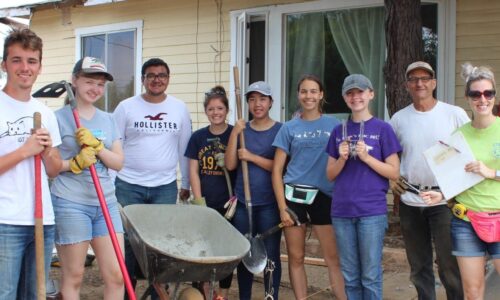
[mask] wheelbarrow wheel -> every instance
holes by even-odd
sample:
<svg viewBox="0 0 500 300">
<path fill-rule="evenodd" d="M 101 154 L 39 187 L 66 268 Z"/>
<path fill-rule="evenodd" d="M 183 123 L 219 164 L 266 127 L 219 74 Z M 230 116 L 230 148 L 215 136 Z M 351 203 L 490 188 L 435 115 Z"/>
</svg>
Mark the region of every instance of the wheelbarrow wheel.
<svg viewBox="0 0 500 300">
<path fill-rule="evenodd" d="M 202 294 L 198 289 L 191 287 L 187 287 L 180 292 L 178 298 L 180 300 L 204 300 L 204 296 Z"/>
</svg>

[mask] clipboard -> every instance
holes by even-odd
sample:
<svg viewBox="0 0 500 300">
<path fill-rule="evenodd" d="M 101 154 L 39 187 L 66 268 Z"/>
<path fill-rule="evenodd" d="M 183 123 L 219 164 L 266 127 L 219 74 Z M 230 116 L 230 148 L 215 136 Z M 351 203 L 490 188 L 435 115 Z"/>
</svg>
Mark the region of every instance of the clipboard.
<svg viewBox="0 0 500 300">
<path fill-rule="evenodd" d="M 464 171 L 465 165 L 475 160 L 474 156 L 461 131 L 457 131 L 446 139 L 438 142 L 433 146 L 424 151 L 424 156 L 427 163 L 437 181 L 442 193 L 446 199 L 450 199 L 471 187 L 486 179 L 484 177 L 474 173 Z"/>
</svg>

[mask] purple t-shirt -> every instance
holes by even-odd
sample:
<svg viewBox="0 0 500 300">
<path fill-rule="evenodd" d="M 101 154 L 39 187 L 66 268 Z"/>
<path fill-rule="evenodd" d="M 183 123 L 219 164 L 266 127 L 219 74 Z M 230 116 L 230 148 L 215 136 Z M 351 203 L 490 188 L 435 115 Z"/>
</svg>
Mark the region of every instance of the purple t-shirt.
<svg viewBox="0 0 500 300">
<path fill-rule="evenodd" d="M 341 172 L 336 179 L 332 196 L 331 217 L 360 217 L 387 214 L 386 194 L 389 186 L 388 179 L 380 175 L 359 159 L 350 156 Z M 379 160 L 383 161 L 389 156 L 402 150 L 397 138 L 391 126 L 387 123 L 374 117 L 364 123 L 364 132 L 363 136 L 370 155 Z M 332 132 L 327 147 L 327 153 L 335 159 L 339 159 L 339 145 L 342 141 L 342 125 L 338 125 Z M 355 144 L 359 140 L 360 124 L 349 120 L 347 123 L 347 135 L 350 139 L 351 143 Z"/>
</svg>

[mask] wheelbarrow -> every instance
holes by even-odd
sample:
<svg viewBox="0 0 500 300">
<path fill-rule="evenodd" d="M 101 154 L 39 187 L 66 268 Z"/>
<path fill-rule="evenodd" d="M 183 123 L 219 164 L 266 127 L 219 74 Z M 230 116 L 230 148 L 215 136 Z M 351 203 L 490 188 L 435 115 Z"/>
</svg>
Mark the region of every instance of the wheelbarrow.
<svg viewBox="0 0 500 300">
<path fill-rule="evenodd" d="M 242 235 L 216 211 L 206 207 L 190 205 L 144 204 L 125 206 L 122 211 L 122 219 L 132 248 L 144 275 L 151 285 L 141 299 L 146 299 L 149 289 L 154 288 L 159 291 L 160 284 L 169 283 L 175 283 L 174 291 L 170 296 L 176 299 L 176 293 L 181 282 L 204 281 L 210 282 L 210 295 L 212 295 L 215 282 L 229 276 L 250 249 L 249 241 Z M 159 292 L 161 300 L 170 298 L 164 293 Z"/>
</svg>

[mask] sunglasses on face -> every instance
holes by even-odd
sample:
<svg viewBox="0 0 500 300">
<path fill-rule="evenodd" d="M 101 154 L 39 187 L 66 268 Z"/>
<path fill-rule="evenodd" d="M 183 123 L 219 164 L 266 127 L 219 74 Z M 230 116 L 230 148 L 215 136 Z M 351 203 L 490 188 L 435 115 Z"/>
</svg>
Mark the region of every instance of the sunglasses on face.
<svg viewBox="0 0 500 300">
<path fill-rule="evenodd" d="M 494 90 L 485 90 L 482 92 L 480 91 L 470 90 L 467 94 L 468 97 L 475 101 L 480 99 L 483 95 L 485 99 L 490 100 L 495 97 L 496 93 L 496 91 Z"/>
</svg>

